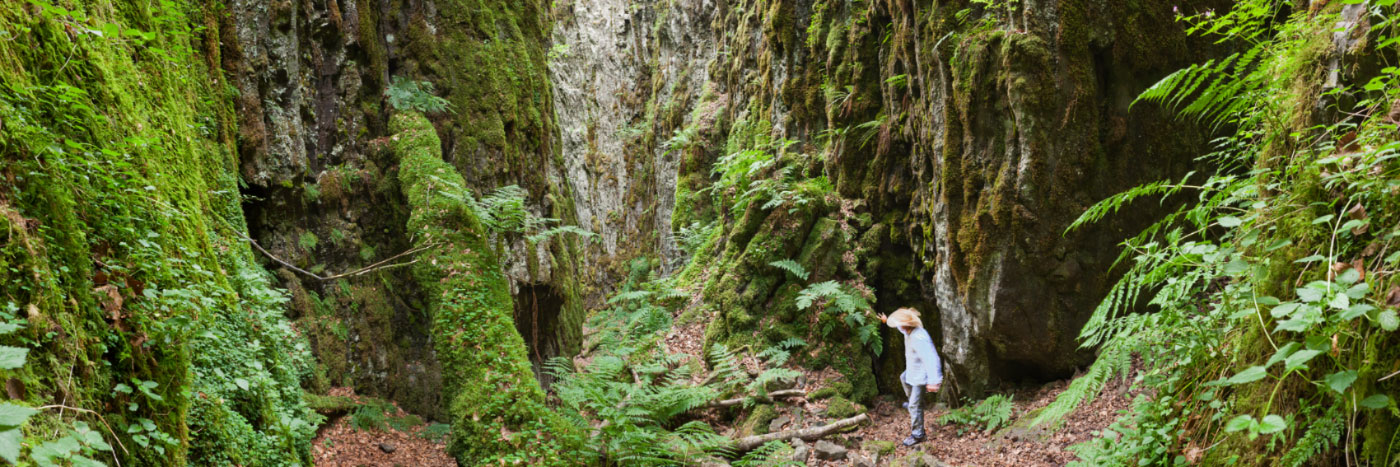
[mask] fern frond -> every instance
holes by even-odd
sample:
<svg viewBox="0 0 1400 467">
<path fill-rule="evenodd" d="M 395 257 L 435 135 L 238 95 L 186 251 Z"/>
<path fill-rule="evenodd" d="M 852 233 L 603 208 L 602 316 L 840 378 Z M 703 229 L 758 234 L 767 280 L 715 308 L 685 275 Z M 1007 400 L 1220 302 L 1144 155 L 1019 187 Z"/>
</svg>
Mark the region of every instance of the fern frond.
<svg viewBox="0 0 1400 467">
<path fill-rule="evenodd" d="M 809 276 L 809 272 L 799 263 L 790 259 L 781 260 L 770 262 L 769 265 L 783 270 L 803 280 L 807 280 Z"/>
<path fill-rule="evenodd" d="M 1099 357 L 1084 375 L 1076 379 L 1048 405 L 1029 415 L 1027 425 L 1032 427 L 1043 425 L 1057 428 L 1066 416 L 1082 405 L 1092 402 L 1114 375 L 1125 375 L 1132 365 L 1132 354 L 1128 345 L 1121 340 L 1113 340 L 1101 353 Z"/>
</svg>

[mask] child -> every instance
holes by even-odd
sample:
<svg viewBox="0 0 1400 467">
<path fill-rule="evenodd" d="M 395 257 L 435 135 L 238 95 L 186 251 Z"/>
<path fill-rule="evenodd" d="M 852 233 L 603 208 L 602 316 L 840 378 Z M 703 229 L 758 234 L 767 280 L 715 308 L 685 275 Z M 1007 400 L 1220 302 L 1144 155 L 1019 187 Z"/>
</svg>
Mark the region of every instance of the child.
<svg viewBox="0 0 1400 467">
<path fill-rule="evenodd" d="M 902 442 L 906 446 L 911 446 L 923 441 L 925 437 L 923 415 L 921 400 L 925 391 L 936 392 L 940 389 L 943 377 L 940 360 L 935 350 L 931 336 L 923 327 L 917 311 L 911 308 L 901 308 L 888 315 L 877 315 L 880 320 L 890 326 L 899 330 L 905 337 L 905 348 L 906 370 L 901 375 L 901 382 L 909 400 L 904 404 L 911 416 L 911 435 Z"/>
</svg>

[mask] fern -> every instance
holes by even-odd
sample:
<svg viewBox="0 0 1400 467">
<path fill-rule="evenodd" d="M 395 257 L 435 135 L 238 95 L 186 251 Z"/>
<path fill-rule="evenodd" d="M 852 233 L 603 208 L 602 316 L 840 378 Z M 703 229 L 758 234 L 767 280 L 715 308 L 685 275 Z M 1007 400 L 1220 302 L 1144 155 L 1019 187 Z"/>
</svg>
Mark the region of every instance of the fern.
<svg viewBox="0 0 1400 467">
<path fill-rule="evenodd" d="M 1313 421 L 1304 434 L 1288 452 L 1282 457 L 1282 464 L 1294 467 L 1302 466 L 1317 455 L 1333 448 L 1337 444 L 1345 430 L 1344 419 L 1335 406 L 1321 417 Z"/>
<path fill-rule="evenodd" d="M 1031 427 L 1043 425 L 1057 427 L 1063 422 L 1065 417 L 1082 405 L 1092 402 L 1114 375 L 1126 376 L 1132 365 L 1132 354 L 1124 341 L 1114 341 L 1110 345 L 1104 348 L 1099 357 L 1084 375 L 1077 378 L 1048 405 L 1028 415 L 1029 419 L 1026 425 Z"/>
<path fill-rule="evenodd" d="M 1012 418 L 1014 410 L 1014 405 L 1011 398 L 1005 395 L 993 395 L 976 404 L 956 409 L 938 418 L 938 423 L 961 425 L 965 427 L 974 427 L 986 431 L 993 431 L 1007 424 Z"/>
<path fill-rule="evenodd" d="M 770 265 L 783 270 L 805 281 L 809 276 L 809 272 L 799 263 L 790 259 L 782 260 L 771 262 Z"/>
<path fill-rule="evenodd" d="M 736 467 L 766 467 L 797 466 L 802 464 L 790 459 L 790 455 L 793 449 L 783 441 L 771 441 L 747 453 L 741 458 L 735 461 L 732 465 Z"/>
<path fill-rule="evenodd" d="M 1267 83 L 1265 71 L 1257 69 L 1257 60 L 1264 51 L 1266 43 L 1260 43 L 1244 52 L 1234 53 L 1222 60 L 1211 60 L 1198 65 L 1193 65 L 1168 75 L 1141 93 L 1132 104 L 1142 101 L 1155 102 L 1186 116 L 1218 126 L 1251 105 L 1251 94 Z"/>
<path fill-rule="evenodd" d="M 833 281 L 827 281 L 810 285 L 799 293 L 796 299 L 796 304 L 800 310 L 805 310 L 810 308 L 818 301 L 843 294 L 840 283 Z"/>
<path fill-rule="evenodd" d="M 607 304 L 613 304 L 627 302 L 634 302 L 647 299 L 653 295 L 652 292 L 644 290 L 634 290 L 630 291 L 625 291 L 614 295 L 607 300 Z"/>
</svg>

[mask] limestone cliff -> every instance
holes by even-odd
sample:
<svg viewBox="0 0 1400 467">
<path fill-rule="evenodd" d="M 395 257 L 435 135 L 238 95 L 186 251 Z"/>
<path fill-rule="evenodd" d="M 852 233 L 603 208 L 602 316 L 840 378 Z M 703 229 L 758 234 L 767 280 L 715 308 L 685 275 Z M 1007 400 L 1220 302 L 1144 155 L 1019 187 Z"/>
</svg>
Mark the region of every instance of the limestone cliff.
<svg viewBox="0 0 1400 467">
<path fill-rule="evenodd" d="M 576 188 L 598 203 L 580 209 L 580 220 L 615 212 L 626 226 L 671 225 L 657 234 L 614 228 L 617 234 L 670 258 L 669 235 L 706 270 L 714 272 L 704 292 L 715 313 L 709 332 L 711 342 L 811 334 L 806 315 L 790 304 L 803 284 L 767 263 L 794 258 L 822 280 L 835 279 L 858 289 L 872 289 L 878 312 L 911 305 L 924 311 L 965 395 L 1002 382 L 1066 376 L 1088 360 L 1073 338 L 1109 283 L 1116 243 L 1147 218 L 1147 210 L 1092 230 L 1060 233 L 1090 203 L 1140 182 L 1184 174 L 1204 145 L 1204 133 L 1149 109 L 1129 108 L 1135 94 L 1165 74 L 1208 53 L 1208 44 L 1190 41 L 1172 19 L 1172 2 L 1141 5 L 1089 0 L 1028 1 L 990 11 L 975 2 L 756 0 L 725 2 L 679 0 L 645 5 L 620 2 L 562 3 L 555 48 L 567 54 L 552 65 L 570 181 L 595 183 L 594 172 L 606 172 L 611 183 Z M 717 193 L 711 185 L 724 179 L 715 162 L 757 148 L 777 160 L 750 180 L 789 180 L 785 190 L 746 205 L 748 185 Z M 892 391 L 898 362 L 857 345 L 809 363 L 840 365 L 862 398 L 874 393 L 876 380 Z M 674 207 L 648 205 L 632 194 L 662 192 L 674 189 Z M 796 209 L 781 196 L 811 199 Z"/>
</svg>

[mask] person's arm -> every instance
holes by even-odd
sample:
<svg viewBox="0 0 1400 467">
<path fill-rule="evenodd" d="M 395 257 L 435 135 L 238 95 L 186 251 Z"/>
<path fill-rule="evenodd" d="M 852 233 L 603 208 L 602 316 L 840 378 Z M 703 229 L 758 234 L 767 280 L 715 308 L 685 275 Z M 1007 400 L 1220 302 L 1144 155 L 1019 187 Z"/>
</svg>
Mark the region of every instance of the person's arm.
<svg viewBox="0 0 1400 467">
<path fill-rule="evenodd" d="M 943 374 L 941 368 L 941 361 L 937 353 L 929 335 L 928 339 L 922 338 L 914 340 L 914 349 L 924 363 L 926 372 L 930 378 L 928 385 L 929 390 L 936 391 L 941 385 L 943 378 Z"/>
</svg>

